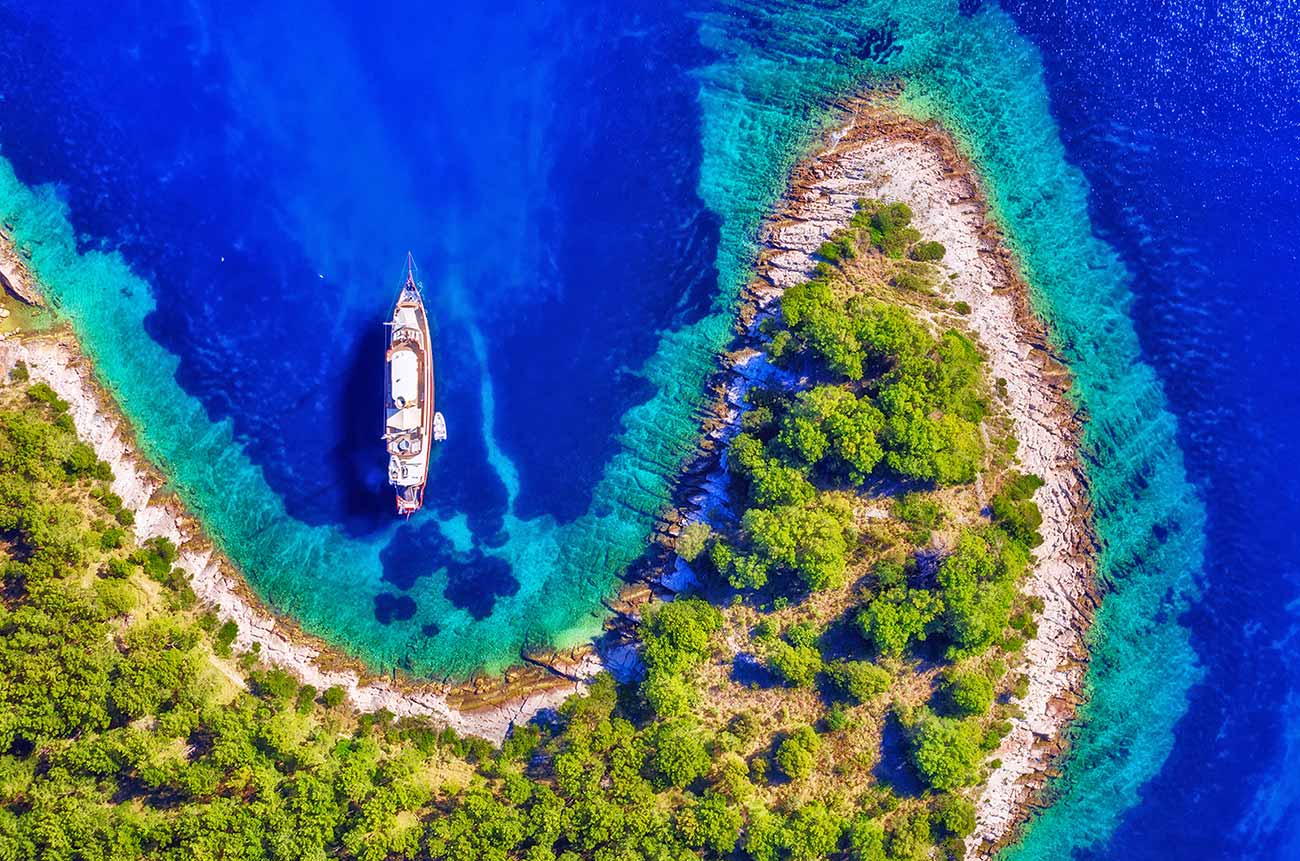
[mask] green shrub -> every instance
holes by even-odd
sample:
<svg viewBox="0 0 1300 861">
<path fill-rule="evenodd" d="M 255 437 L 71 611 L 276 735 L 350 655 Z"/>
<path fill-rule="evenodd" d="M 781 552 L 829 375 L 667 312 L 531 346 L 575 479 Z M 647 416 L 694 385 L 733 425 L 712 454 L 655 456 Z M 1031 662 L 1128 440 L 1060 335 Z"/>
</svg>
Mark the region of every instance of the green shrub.
<svg viewBox="0 0 1300 861">
<path fill-rule="evenodd" d="M 755 714 L 750 711 L 742 711 L 734 716 L 728 724 L 729 731 L 743 742 L 748 743 L 755 739 L 761 729 L 761 723 Z"/>
<path fill-rule="evenodd" d="M 773 410 L 769 406 L 763 405 L 745 411 L 741 416 L 741 426 L 742 432 L 752 435 L 758 435 L 768 431 L 774 420 Z M 777 335 L 784 335 L 789 341 L 789 332 L 784 330 Z"/>
<path fill-rule="evenodd" d="M 819 423 L 811 417 L 793 412 L 785 416 L 776 439 L 777 446 L 786 453 L 786 457 L 801 465 L 810 466 L 817 464 L 825 455 L 829 446 L 829 439 Z"/>
<path fill-rule="evenodd" d="M 934 824 L 948 835 L 959 838 L 963 838 L 974 832 L 976 825 L 976 815 L 973 803 L 959 795 L 945 794 L 939 798 L 935 806 Z"/>
<path fill-rule="evenodd" d="M 309 684 L 304 684 L 298 691 L 296 697 L 296 711 L 301 714 L 306 714 L 310 713 L 314 704 L 317 694 L 317 689 L 313 686 Z"/>
<path fill-rule="evenodd" d="M 943 509 L 938 502 L 928 495 L 921 493 L 906 493 L 895 503 L 894 512 L 897 517 L 907 523 L 927 529 L 932 529 L 938 526 L 942 522 L 944 514 Z"/>
<path fill-rule="evenodd" d="M 804 726 L 793 732 L 778 745 L 774 758 L 777 766 L 791 780 L 801 780 L 811 775 L 816 766 L 816 753 L 820 748 L 821 740 L 811 727 Z"/>
<path fill-rule="evenodd" d="M 945 247 L 940 243 L 936 241 L 923 241 L 915 244 L 911 250 L 911 255 L 914 260 L 930 262 L 941 260 L 944 256 L 946 252 Z"/>
<path fill-rule="evenodd" d="M 117 579 L 125 579 L 129 577 L 132 571 L 132 565 L 128 561 L 114 557 L 108 559 L 99 573 L 101 577 Z"/>
<path fill-rule="evenodd" d="M 850 726 L 852 721 L 848 712 L 842 703 L 837 702 L 832 704 L 826 715 L 826 721 L 827 729 L 832 732 L 837 732 L 845 730 Z"/>
<path fill-rule="evenodd" d="M 838 263 L 844 256 L 843 248 L 839 243 L 828 240 L 822 243 L 815 252 L 816 256 L 820 257 L 824 260 L 831 263 Z"/>
<path fill-rule="evenodd" d="M 99 542 L 100 548 L 107 551 L 121 548 L 126 542 L 126 535 L 125 530 L 120 527 L 111 527 L 103 531 L 99 538 Z"/>
<path fill-rule="evenodd" d="M 1011 499 L 1020 500 L 1029 499 L 1037 490 L 1045 485 L 1045 481 L 1035 474 L 1016 473 L 1009 477 L 1002 491 Z"/>
<path fill-rule="evenodd" d="M 50 406 L 57 412 L 62 413 L 68 410 L 69 404 L 60 398 L 54 390 L 47 384 L 42 381 L 27 388 L 26 395 L 30 400 Z"/>
<path fill-rule="evenodd" d="M 836 264 L 843 260 L 855 258 L 856 254 L 855 242 L 857 237 L 852 230 L 840 230 L 832 234 L 831 238 L 820 245 L 815 253 L 819 257 L 824 261 L 832 264 Z"/>
<path fill-rule="evenodd" d="M 945 693 L 956 714 L 963 717 L 987 714 L 991 708 L 994 700 L 994 687 L 992 682 L 985 674 L 974 671 L 959 672 L 949 671 L 947 676 Z"/>
<path fill-rule="evenodd" d="M 323 705 L 328 708 L 333 709 L 337 708 L 342 705 L 346 698 L 346 690 L 341 686 L 336 685 L 328 688 L 324 691 L 321 697 Z"/>
<path fill-rule="evenodd" d="M 736 555 L 735 551 L 724 541 L 720 539 L 713 542 L 707 552 L 709 565 L 722 579 L 730 579 Z M 734 588 L 745 588 L 740 586 L 733 583 Z"/>
<path fill-rule="evenodd" d="M 96 580 L 94 588 L 96 596 L 107 613 L 112 617 L 125 616 L 137 606 L 138 594 L 133 585 L 118 579 Z"/>
<path fill-rule="evenodd" d="M 178 557 L 177 549 L 170 539 L 160 536 L 152 538 L 145 542 L 144 546 L 132 553 L 129 558 L 136 564 L 141 566 L 147 576 L 161 583 L 168 584 L 174 582 L 172 565 Z"/>
<path fill-rule="evenodd" d="M 102 477 L 102 473 L 107 469 L 107 464 L 102 465 L 93 449 L 88 445 L 82 442 L 76 442 L 69 449 L 63 459 L 63 466 L 67 476 L 71 479 L 87 477 Z"/>
<path fill-rule="evenodd" d="M 954 303 L 953 307 L 956 312 L 961 315 L 969 315 L 972 311 L 970 304 L 964 301 L 958 301 Z"/>
<path fill-rule="evenodd" d="M 712 535 L 712 531 L 708 524 L 698 521 L 684 525 L 677 538 L 676 547 L 679 556 L 687 562 L 694 562 L 704 551 Z"/>
<path fill-rule="evenodd" d="M 858 211 L 850 222 L 854 226 L 867 231 L 872 244 L 890 257 L 901 258 L 908 246 L 920 238 L 919 232 L 909 226 L 913 216 L 911 209 L 906 204 L 898 202 L 888 204 L 873 200 L 859 200 Z"/>
<path fill-rule="evenodd" d="M 502 744 L 502 757 L 508 761 L 521 762 L 528 762 L 540 744 L 542 736 L 540 728 L 533 724 L 515 725 L 510 728 L 508 736 Z"/>
<path fill-rule="evenodd" d="M 20 360 L 15 363 L 9 374 L 11 382 L 18 384 L 27 382 L 30 378 L 29 369 L 24 361 Z"/>
<path fill-rule="evenodd" d="M 218 630 L 214 639 L 214 652 L 221 657 L 231 657 L 231 647 L 238 634 L 238 626 L 234 620 L 227 620 Z"/>
<path fill-rule="evenodd" d="M 993 499 L 990 505 L 991 516 L 994 522 L 1015 540 L 1028 547 L 1035 547 L 1041 544 L 1043 539 L 1038 531 L 1042 524 L 1042 515 L 1038 506 L 1032 499 L 1033 492 L 1044 485 L 1043 480 L 1037 476 L 1020 474 L 1011 479 Z"/>
<path fill-rule="evenodd" d="M 752 504 L 759 507 L 768 508 L 779 506 L 798 506 L 805 505 L 814 499 L 816 491 L 801 469 L 775 459 L 770 459 L 765 461 L 761 467 L 750 474 L 750 496 Z"/>
<path fill-rule="evenodd" d="M 933 284 L 926 278 L 918 274 L 906 271 L 900 271 L 893 276 L 891 280 L 892 285 L 898 289 L 925 294 L 933 293 Z"/>
<path fill-rule="evenodd" d="M 767 666 L 786 683 L 799 687 L 812 688 L 822 668 L 822 657 L 815 646 L 807 645 L 795 645 L 777 639 L 767 647 Z"/>
<path fill-rule="evenodd" d="M 1000 746 L 1002 739 L 1012 730 L 1012 724 L 1008 721 L 998 721 L 988 727 L 981 740 L 981 749 L 986 752 L 991 752 L 996 750 Z"/>
<path fill-rule="evenodd" d="M 822 632 L 816 623 L 809 621 L 802 621 L 790 625 L 785 632 L 786 639 L 793 645 L 797 647 L 815 647 L 818 640 L 821 636 Z"/>
<path fill-rule="evenodd" d="M 867 703 L 888 690 L 891 682 L 890 674 L 882 668 L 868 661 L 838 661 L 828 666 L 827 675 L 840 694 L 850 701 L 856 703 Z"/>
</svg>

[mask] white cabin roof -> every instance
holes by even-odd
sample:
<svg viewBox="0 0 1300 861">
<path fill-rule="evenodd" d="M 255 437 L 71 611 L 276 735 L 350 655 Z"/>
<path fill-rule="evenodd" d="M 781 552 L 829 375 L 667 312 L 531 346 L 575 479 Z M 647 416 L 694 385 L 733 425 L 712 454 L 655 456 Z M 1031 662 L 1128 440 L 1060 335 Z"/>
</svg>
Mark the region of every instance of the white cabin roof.
<svg viewBox="0 0 1300 861">
<path fill-rule="evenodd" d="M 394 403 L 400 405 L 415 405 L 418 401 L 418 359 L 412 350 L 398 350 L 393 353 L 390 362 L 390 387 Z"/>
</svg>

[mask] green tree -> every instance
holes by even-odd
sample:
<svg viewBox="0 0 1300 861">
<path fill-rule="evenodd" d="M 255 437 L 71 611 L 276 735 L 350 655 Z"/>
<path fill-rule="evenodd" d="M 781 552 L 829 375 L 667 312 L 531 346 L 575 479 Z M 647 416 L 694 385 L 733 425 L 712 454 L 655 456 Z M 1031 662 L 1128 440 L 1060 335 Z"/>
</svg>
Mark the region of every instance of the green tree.
<svg viewBox="0 0 1300 861">
<path fill-rule="evenodd" d="M 744 849 L 753 861 L 780 861 L 785 845 L 785 818 L 759 805 L 756 805 L 750 809 L 745 837 Z"/>
<path fill-rule="evenodd" d="M 946 794 L 939 798 L 935 806 L 935 823 L 947 834 L 957 838 L 963 838 L 974 832 L 977 823 L 974 804 L 960 795 Z"/>
<path fill-rule="evenodd" d="M 192 627 L 180 624 L 176 619 L 164 617 L 137 623 L 127 630 L 123 638 L 124 649 L 116 663 L 111 684 L 111 697 L 115 710 L 128 720 L 153 714 L 178 702 L 199 670 L 200 659 L 195 647 L 199 640 L 199 632 Z"/>
<path fill-rule="evenodd" d="M 869 817 L 864 814 L 860 814 L 851 821 L 848 836 L 848 851 L 851 861 L 887 861 L 885 846 L 886 835 L 884 827 L 880 821 Z"/>
<path fill-rule="evenodd" d="M 837 386 L 820 386 L 797 394 L 792 407 L 782 420 L 782 426 L 777 438 L 777 444 L 806 469 L 822 465 L 837 479 L 856 485 L 864 482 L 884 454 L 877 437 L 883 427 L 884 417 L 869 399 L 856 397 L 852 392 Z"/>
<path fill-rule="evenodd" d="M 652 710 L 661 718 L 679 717 L 687 713 L 695 703 L 697 696 L 694 686 L 680 675 L 675 674 L 658 669 L 652 669 L 647 674 L 641 685 L 641 693 Z"/>
<path fill-rule="evenodd" d="M 805 726 L 796 730 L 780 742 L 776 750 L 774 758 L 779 769 L 792 780 L 802 780 L 811 775 L 816 765 L 816 755 L 822 742 L 811 727 Z"/>
<path fill-rule="evenodd" d="M 760 555 L 772 565 L 780 566 L 793 573 L 811 590 L 842 586 L 846 568 L 851 534 L 851 508 L 847 501 L 824 494 L 812 507 L 784 506 L 774 509 L 751 508 L 742 517 L 742 526 L 749 540 Z"/>
<path fill-rule="evenodd" d="M 643 645 L 643 658 L 649 668 L 674 673 L 683 673 L 698 666 L 710 653 L 713 635 L 721 628 L 722 617 L 717 609 L 703 600 L 691 598 L 664 603 L 647 613 L 640 629 Z"/>
<path fill-rule="evenodd" d="M 783 318 L 790 329 L 797 329 L 813 315 L 835 307 L 835 298 L 828 283 L 820 280 L 813 280 L 789 287 L 782 292 L 780 303 Z"/>
<path fill-rule="evenodd" d="M 753 504 L 760 507 L 794 506 L 805 505 L 814 499 L 816 492 L 814 488 L 800 469 L 783 463 L 775 459 L 768 459 L 751 474 L 750 497 Z"/>
<path fill-rule="evenodd" d="M 922 779 L 931 787 L 940 791 L 949 791 L 976 783 L 979 778 L 979 769 L 982 758 L 980 726 L 976 721 L 942 718 L 927 714 L 918 721 L 912 732 L 912 761 Z"/>
<path fill-rule="evenodd" d="M 944 609 L 946 630 L 955 655 L 978 653 L 994 641 L 1008 625 L 1017 583 L 1027 566 L 1028 556 L 1024 548 L 997 529 L 964 532 L 959 538 L 955 550 L 939 565 L 938 578 Z"/>
<path fill-rule="evenodd" d="M 862 635 L 883 655 L 900 656 L 913 642 L 926 640 L 944 610 L 943 600 L 935 593 L 929 590 L 900 586 L 878 593 L 858 615 L 857 622 Z"/>
<path fill-rule="evenodd" d="M 693 723 L 679 720 L 657 725 L 653 740 L 654 750 L 650 758 L 656 778 L 662 785 L 683 788 L 708 772 L 711 762 L 699 728 Z"/>
<path fill-rule="evenodd" d="M 778 445 L 787 452 L 789 457 L 806 467 L 812 467 L 822 460 L 829 447 L 829 440 L 818 422 L 812 417 L 792 411 L 785 416 L 777 440 Z"/>
<path fill-rule="evenodd" d="M 893 821 L 888 835 L 887 848 L 890 861 L 928 861 L 933 853 L 932 828 L 927 811 L 919 810 Z"/>
<path fill-rule="evenodd" d="M 848 824 L 823 802 L 813 801 L 798 807 L 787 820 L 784 831 L 784 842 L 791 861 L 819 861 L 833 855 Z"/>
<path fill-rule="evenodd" d="M 688 844 L 696 849 L 706 849 L 719 856 L 729 855 L 735 848 L 739 838 L 743 822 L 740 812 L 724 796 L 709 790 L 704 795 L 683 807 L 677 817 L 676 826 Z"/>
</svg>

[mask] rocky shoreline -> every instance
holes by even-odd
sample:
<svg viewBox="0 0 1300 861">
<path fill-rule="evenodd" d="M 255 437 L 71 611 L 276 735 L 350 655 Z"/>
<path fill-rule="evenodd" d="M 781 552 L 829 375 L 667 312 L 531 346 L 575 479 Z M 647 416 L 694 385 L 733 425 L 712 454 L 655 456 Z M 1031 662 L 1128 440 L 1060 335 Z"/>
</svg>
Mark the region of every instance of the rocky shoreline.
<svg viewBox="0 0 1300 861">
<path fill-rule="evenodd" d="M 65 324 L 49 330 L 0 336 L 0 375 L 6 376 L 18 362 L 24 363 L 33 382 L 46 382 L 68 405 L 79 434 L 114 471 L 113 490 L 135 516 L 134 531 L 138 541 L 160 536 L 171 539 L 179 549 L 177 565 L 185 571 L 197 597 L 224 621 L 235 621 L 239 631 L 233 645 L 238 652 L 256 648 L 265 662 L 290 671 L 319 690 L 339 685 L 359 710 L 430 718 L 463 734 L 501 742 L 513 725 L 525 722 L 543 710 L 556 707 L 604 668 L 591 649 L 533 657 L 499 677 L 480 677 L 461 683 L 423 683 L 369 674 L 364 667 L 275 614 L 251 591 L 242 575 L 203 532 L 202 527 L 167 488 L 164 477 L 139 451 L 129 423 Z M 39 283 L 13 249 L 9 236 L 0 232 L 0 259 L 3 263 L 4 288 L 22 302 L 40 304 Z"/>
<path fill-rule="evenodd" d="M 30 249 L 25 253 L 14 245 L 9 236 L 9 226 L 5 225 L 4 229 L 0 231 L 0 291 L 6 291 L 21 302 L 30 306 L 41 307 L 45 304 L 43 298 L 35 286 L 36 283 L 23 259 L 30 254 Z"/>
</svg>

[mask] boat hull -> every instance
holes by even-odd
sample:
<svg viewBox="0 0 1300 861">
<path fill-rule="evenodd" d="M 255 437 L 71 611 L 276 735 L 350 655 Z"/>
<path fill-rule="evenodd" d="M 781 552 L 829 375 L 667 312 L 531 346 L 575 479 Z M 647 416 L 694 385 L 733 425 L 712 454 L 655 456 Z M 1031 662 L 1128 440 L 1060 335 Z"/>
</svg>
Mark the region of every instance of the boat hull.
<svg viewBox="0 0 1300 861">
<path fill-rule="evenodd" d="M 445 436 L 440 419 L 435 409 L 434 369 L 431 334 L 426 311 L 414 273 L 414 268 L 408 256 L 408 272 L 389 321 L 385 382 L 385 420 L 384 437 L 389 458 L 389 483 L 394 488 L 397 514 L 408 517 L 422 508 L 432 448 L 437 438 Z"/>
</svg>

